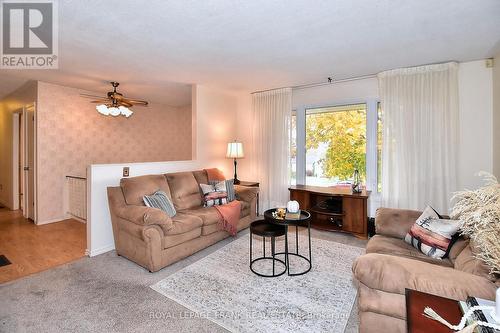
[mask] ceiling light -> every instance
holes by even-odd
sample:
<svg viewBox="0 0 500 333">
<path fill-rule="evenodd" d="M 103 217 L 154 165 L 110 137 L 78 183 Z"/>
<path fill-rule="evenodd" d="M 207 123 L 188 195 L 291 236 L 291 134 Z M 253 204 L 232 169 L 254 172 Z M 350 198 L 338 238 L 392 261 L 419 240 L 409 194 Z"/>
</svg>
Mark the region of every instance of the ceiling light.
<svg viewBox="0 0 500 333">
<path fill-rule="evenodd" d="M 101 114 L 107 116 L 116 116 L 114 117 L 121 115 L 125 116 L 126 118 L 130 117 L 133 113 L 130 109 L 124 106 L 115 107 L 113 106 L 108 106 L 104 104 L 101 104 L 96 106 L 96 110 Z"/>
</svg>

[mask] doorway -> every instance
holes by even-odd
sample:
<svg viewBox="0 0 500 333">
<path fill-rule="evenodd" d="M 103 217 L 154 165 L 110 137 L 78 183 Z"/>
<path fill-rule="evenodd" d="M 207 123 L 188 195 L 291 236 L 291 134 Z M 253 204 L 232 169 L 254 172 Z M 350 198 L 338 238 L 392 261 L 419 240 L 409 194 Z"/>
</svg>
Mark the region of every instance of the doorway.
<svg viewBox="0 0 500 333">
<path fill-rule="evenodd" d="M 13 194 L 13 210 L 21 209 L 24 217 L 29 219 L 37 224 L 36 203 L 36 120 L 35 103 L 24 107 L 14 112 L 13 117 Z"/>
</svg>

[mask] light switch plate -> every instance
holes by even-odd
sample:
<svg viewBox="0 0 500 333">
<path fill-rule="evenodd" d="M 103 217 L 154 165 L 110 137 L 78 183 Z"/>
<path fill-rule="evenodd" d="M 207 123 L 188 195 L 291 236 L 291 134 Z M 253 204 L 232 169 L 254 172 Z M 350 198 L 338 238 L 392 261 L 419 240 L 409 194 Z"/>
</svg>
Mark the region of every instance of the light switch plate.
<svg viewBox="0 0 500 333">
<path fill-rule="evenodd" d="M 129 167 L 123 167 L 123 177 L 128 177 L 129 175 Z"/>
</svg>

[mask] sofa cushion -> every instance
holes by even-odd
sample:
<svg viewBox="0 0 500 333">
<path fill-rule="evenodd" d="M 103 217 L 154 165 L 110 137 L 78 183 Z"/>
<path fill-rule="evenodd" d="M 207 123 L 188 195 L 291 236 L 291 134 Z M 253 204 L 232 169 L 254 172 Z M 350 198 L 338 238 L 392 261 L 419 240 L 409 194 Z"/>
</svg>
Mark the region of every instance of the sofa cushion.
<svg viewBox="0 0 500 333">
<path fill-rule="evenodd" d="M 209 235 L 215 232 L 222 231 L 221 227 L 216 223 L 217 224 L 205 225 L 201 228 L 201 234 L 205 236 L 205 235 Z"/>
<path fill-rule="evenodd" d="M 451 249 L 450 249 L 448 257 L 452 264 L 455 265 L 456 258 L 457 258 L 459 254 L 463 251 L 464 248 L 468 246 L 469 242 L 469 240 L 462 237 L 459 237 L 456 242 L 452 245 Z"/>
<path fill-rule="evenodd" d="M 489 274 L 489 270 L 485 263 L 479 259 L 478 260 L 475 256 L 478 250 L 473 241 L 470 241 L 468 245 L 463 249 L 457 257 L 454 264 L 455 269 L 466 272 L 476 275 L 495 281 L 495 277 Z"/>
<path fill-rule="evenodd" d="M 464 300 L 471 295 L 482 298 L 489 299 L 493 299 L 495 294 L 496 288 L 495 284 L 485 278 L 457 270 L 451 267 L 445 267 L 411 259 L 392 255 L 372 253 L 370 253 L 357 258 L 353 265 L 353 271 L 356 278 L 362 283 L 370 288 L 384 291 L 389 293 L 404 294 L 406 288 L 412 289 L 444 297 L 460 300 Z"/>
<path fill-rule="evenodd" d="M 198 184 L 208 184 L 208 178 L 206 170 L 198 170 L 192 172 Z"/>
<path fill-rule="evenodd" d="M 163 230 L 165 235 L 176 235 L 185 233 L 194 229 L 199 228 L 203 225 L 203 221 L 199 217 L 182 213 L 177 213 L 176 216 L 172 217 L 172 224 L 171 228 L 167 230 Z"/>
<path fill-rule="evenodd" d="M 179 211 L 196 207 L 200 207 L 202 203 L 201 195 L 198 183 L 192 172 L 181 172 L 177 173 L 171 173 L 165 175 L 169 186 L 171 191 L 171 197 L 176 209 Z"/>
<path fill-rule="evenodd" d="M 143 197 L 145 195 L 150 195 L 154 193 L 159 190 L 164 191 L 167 195 L 171 197 L 170 188 L 164 175 L 148 175 L 135 177 L 125 178 L 120 179 L 120 186 L 121 186 L 126 203 L 130 205 L 140 205 L 144 206 Z"/>
<path fill-rule="evenodd" d="M 392 237 L 403 239 L 422 212 L 418 211 L 410 210 L 397 209 L 385 208 L 378 208 L 376 212 L 375 221 L 376 233 Z"/>
<path fill-rule="evenodd" d="M 193 239 L 197 238 L 201 236 L 201 228 L 196 228 L 192 230 L 181 234 L 171 235 L 166 235 L 163 239 L 163 246 L 165 249 L 168 248 L 181 244 Z"/>
<path fill-rule="evenodd" d="M 202 208 L 194 209 L 190 209 L 183 211 L 186 214 L 192 215 L 197 217 L 201 219 L 203 222 L 203 226 L 215 224 L 219 221 L 220 217 L 220 216 L 216 208 L 212 207 L 200 207 Z"/>
<path fill-rule="evenodd" d="M 425 255 L 409 244 L 408 244 L 403 240 L 391 237 L 380 235 L 374 235 L 367 244 L 366 249 L 366 253 L 371 253 L 390 254 L 396 256 L 405 257 L 417 260 L 435 264 L 443 266 L 452 266 L 452 263 L 447 259 L 436 259 Z"/>
</svg>

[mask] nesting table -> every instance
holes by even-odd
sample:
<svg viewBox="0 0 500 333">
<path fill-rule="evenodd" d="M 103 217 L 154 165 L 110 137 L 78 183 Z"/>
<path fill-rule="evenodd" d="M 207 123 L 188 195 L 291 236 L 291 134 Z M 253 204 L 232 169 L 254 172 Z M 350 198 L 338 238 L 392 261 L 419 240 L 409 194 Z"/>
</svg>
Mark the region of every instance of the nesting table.
<svg viewBox="0 0 500 333">
<path fill-rule="evenodd" d="M 275 217 L 272 215 L 277 209 L 269 209 L 264 212 L 264 220 L 270 224 L 281 226 L 285 227 L 285 252 L 279 252 L 274 254 L 278 255 L 283 254 L 285 257 L 286 270 L 289 276 L 295 276 L 302 275 L 310 271 L 312 267 L 311 235 L 311 227 L 310 223 L 311 219 L 311 215 L 309 212 L 302 210 L 298 219 L 291 219 Z M 307 227 L 308 243 L 308 257 L 300 253 L 299 246 L 299 233 L 298 226 Z M 305 261 L 308 268 L 299 272 L 294 272 L 290 270 L 290 263 L 289 259 L 291 255 Z M 290 226 L 295 226 L 295 242 L 296 244 L 295 249 L 289 250 L 288 234 L 288 230 Z"/>
</svg>

